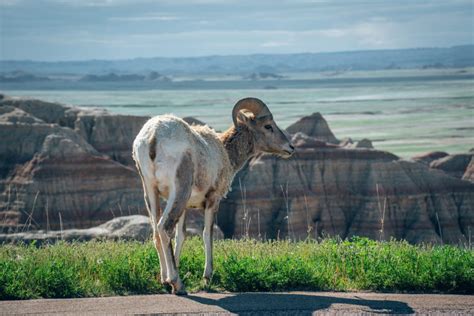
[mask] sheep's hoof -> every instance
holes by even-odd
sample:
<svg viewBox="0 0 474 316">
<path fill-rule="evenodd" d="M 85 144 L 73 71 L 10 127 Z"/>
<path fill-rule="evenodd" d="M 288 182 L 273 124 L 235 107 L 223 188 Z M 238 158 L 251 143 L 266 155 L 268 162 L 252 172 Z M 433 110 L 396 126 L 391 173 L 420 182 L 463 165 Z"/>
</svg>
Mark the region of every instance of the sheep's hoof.
<svg viewBox="0 0 474 316">
<path fill-rule="evenodd" d="M 173 289 L 171 284 L 164 282 L 166 283 L 162 283 L 162 285 L 164 289 L 167 293 L 172 293 L 172 291 Z"/>
<path fill-rule="evenodd" d="M 184 288 L 176 291 L 173 290 L 172 294 L 179 296 L 185 296 L 189 294 L 187 292 Z"/>
<path fill-rule="evenodd" d="M 188 294 L 186 290 L 184 285 L 180 279 L 179 279 L 175 282 L 171 282 L 172 290 L 172 294 L 179 295 L 186 295 Z"/>
</svg>

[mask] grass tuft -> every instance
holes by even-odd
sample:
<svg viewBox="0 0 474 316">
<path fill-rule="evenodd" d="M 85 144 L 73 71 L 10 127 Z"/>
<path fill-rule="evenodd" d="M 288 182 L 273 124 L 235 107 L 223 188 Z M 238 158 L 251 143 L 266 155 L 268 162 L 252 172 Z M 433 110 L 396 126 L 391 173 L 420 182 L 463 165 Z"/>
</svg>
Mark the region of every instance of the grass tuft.
<svg viewBox="0 0 474 316">
<path fill-rule="evenodd" d="M 204 253 L 201 238 L 191 238 L 185 243 L 180 266 L 181 275 L 188 289 L 192 291 L 202 290 L 239 292 L 249 291 L 330 290 L 341 291 L 366 290 L 375 291 L 441 293 L 474 293 L 474 251 L 453 246 L 413 245 L 401 241 L 379 242 L 363 238 L 356 238 L 346 241 L 328 239 L 318 242 L 310 240 L 301 242 L 281 241 L 230 240 L 216 241 L 214 248 L 214 275 L 210 286 L 205 288 L 201 279 L 204 265 Z M 4 245 L 0 247 L 0 299 L 54 298 L 163 293 L 166 289 L 158 282 L 159 274 L 158 258 L 153 243 L 98 241 L 82 243 L 60 243 L 38 247 L 34 245 Z"/>
</svg>

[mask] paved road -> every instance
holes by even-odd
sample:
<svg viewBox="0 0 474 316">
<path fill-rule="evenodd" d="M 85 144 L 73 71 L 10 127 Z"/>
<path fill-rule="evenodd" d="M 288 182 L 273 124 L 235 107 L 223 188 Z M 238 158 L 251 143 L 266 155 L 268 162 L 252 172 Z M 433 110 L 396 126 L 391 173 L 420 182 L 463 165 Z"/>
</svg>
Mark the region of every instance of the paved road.
<svg viewBox="0 0 474 316">
<path fill-rule="evenodd" d="M 452 314 L 474 314 L 474 296 L 452 295 L 394 294 L 366 293 L 301 292 L 300 292 L 279 293 L 199 293 L 181 297 L 170 295 L 155 295 L 95 298 L 72 299 L 51 299 L 20 301 L 6 301 L 0 302 L 0 314 L 56 314 L 65 315 L 78 314 L 93 315 L 116 314 L 178 314 L 197 315 L 201 314 L 222 315 L 302 315 L 343 313 L 384 314 L 398 313 L 405 314 L 417 313 Z"/>
</svg>

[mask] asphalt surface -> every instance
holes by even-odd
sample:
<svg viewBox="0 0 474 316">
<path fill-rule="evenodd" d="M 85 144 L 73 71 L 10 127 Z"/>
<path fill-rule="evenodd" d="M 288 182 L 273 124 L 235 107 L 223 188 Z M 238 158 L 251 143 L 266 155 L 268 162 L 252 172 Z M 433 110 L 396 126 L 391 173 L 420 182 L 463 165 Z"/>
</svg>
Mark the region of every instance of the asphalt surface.
<svg viewBox="0 0 474 316">
<path fill-rule="evenodd" d="M 68 299 L 45 299 L 22 301 L 0 301 L 0 314 L 5 314 L 100 315 L 112 314 L 117 315 L 130 314 L 153 315 L 172 315 L 176 314 L 197 315 L 303 315 L 326 314 L 411 314 L 415 313 L 430 314 L 474 314 L 474 295 L 443 295 L 360 293 L 308 292 L 284 292 L 282 293 L 197 293 L 186 296 L 162 295 L 131 296 L 94 298 Z"/>
</svg>

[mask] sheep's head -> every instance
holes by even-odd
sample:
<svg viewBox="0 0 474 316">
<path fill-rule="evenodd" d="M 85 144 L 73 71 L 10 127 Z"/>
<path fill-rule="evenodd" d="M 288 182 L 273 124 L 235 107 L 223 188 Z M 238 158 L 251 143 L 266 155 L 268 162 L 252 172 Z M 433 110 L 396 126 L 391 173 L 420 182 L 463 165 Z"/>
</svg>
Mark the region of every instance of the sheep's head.
<svg viewBox="0 0 474 316">
<path fill-rule="evenodd" d="M 284 158 L 288 158 L 291 157 L 295 150 L 287 134 L 280 129 L 275 122 L 272 114 L 264 102 L 256 98 L 246 98 L 237 102 L 233 109 L 232 115 L 235 127 L 237 128 L 241 125 L 246 125 L 253 135 L 256 153 L 269 153 L 278 155 Z"/>
</svg>

